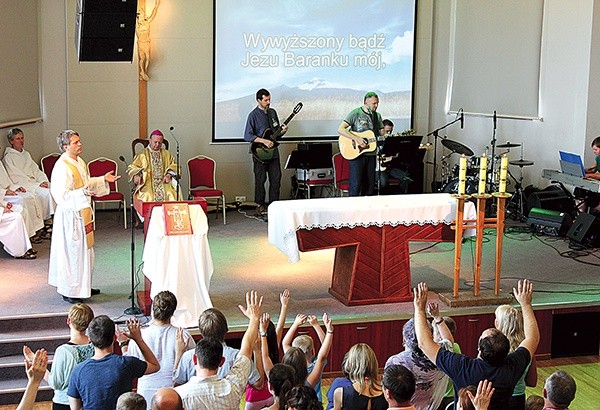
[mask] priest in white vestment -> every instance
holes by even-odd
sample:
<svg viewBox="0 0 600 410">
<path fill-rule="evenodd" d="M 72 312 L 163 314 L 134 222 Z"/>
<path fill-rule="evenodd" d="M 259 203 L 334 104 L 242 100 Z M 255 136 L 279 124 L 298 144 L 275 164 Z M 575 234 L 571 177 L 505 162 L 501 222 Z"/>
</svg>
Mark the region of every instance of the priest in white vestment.
<svg viewBox="0 0 600 410">
<path fill-rule="evenodd" d="M 36 196 L 32 193 L 28 192 L 25 188 L 18 184 L 13 183 L 6 171 L 4 166 L 0 161 L 0 199 L 22 207 L 20 212 L 24 220 L 29 237 L 33 239 L 32 242 L 37 243 L 41 242 L 37 233 L 44 227 L 44 222 L 42 216 L 42 207 Z"/>
<path fill-rule="evenodd" d="M 54 213 L 55 203 L 51 195 L 49 188 L 49 182 L 46 175 L 33 160 L 31 156 L 24 148 L 24 134 L 22 130 L 18 128 L 13 128 L 7 132 L 7 138 L 10 145 L 5 148 L 4 155 L 2 161 L 10 178 L 14 183 L 24 187 L 29 192 L 33 193 L 38 199 L 42 207 L 42 217 L 45 221 L 50 219 Z"/>
<path fill-rule="evenodd" d="M 3 245 L 5 251 L 10 255 L 17 258 L 30 259 L 35 259 L 31 244 L 22 215 L 13 208 L 12 204 L 5 201 L 0 200 L 0 241 Z"/>
<path fill-rule="evenodd" d="M 85 163 L 79 156 L 83 150 L 78 133 L 67 129 L 58 136 L 57 141 L 62 154 L 53 169 L 51 177 L 51 193 L 57 205 L 55 212 L 50 253 L 49 284 L 56 287 L 59 294 L 69 303 L 78 303 L 94 294 L 101 293 L 98 289 L 91 288 L 94 259 L 94 236 L 91 203 L 90 197 L 94 195 L 101 196 L 109 193 L 109 183 L 117 180 L 121 177 L 113 175 L 112 171 L 100 177 L 90 177 Z"/>
</svg>

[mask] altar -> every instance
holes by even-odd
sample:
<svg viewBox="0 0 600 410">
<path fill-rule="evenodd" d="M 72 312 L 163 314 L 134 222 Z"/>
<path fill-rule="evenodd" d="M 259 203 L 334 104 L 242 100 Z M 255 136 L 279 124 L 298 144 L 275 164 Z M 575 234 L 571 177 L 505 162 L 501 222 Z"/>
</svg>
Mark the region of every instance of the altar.
<svg viewBox="0 0 600 410">
<path fill-rule="evenodd" d="M 408 301 L 412 300 L 409 251 L 408 245 L 410 241 L 454 241 L 455 236 L 451 226 L 456 214 L 456 199 L 445 193 L 428 194 L 330 198 L 302 200 L 276 201 L 268 207 L 268 239 L 294 263 L 300 260 L 300 252 L 331 248 L 336 248 L 330 293 L 346 305 L 360 305 Z M 476 211 L 473 203 L 465 202 L 465 219 L 475 219 Z M 466 231 L 465 235 L 472 235 L 472 231 Z"/>
<path fill-rule="evenodd" d="M 165 235 L 165 218 L 163 206 L 153 206 L 144 246 L 143 259 L 144 264 L 143 271 L 144 275 L 151 283 L 150 297 L 154 298 L 160 291 L 169 290 L 177 296 L 178 304 L 172 322 L 174 326 L 189 327 L 197 326 L 198 316 L 208 308 L 212 307 L 209 291 L 210 280 L 213 272 L 213 263 L 207 236 L 208 230 L 208 224 L 206 215 L 201 205 L 191 204 L 189 208 L 192 230 L 192 235 Z"/>
</svg>

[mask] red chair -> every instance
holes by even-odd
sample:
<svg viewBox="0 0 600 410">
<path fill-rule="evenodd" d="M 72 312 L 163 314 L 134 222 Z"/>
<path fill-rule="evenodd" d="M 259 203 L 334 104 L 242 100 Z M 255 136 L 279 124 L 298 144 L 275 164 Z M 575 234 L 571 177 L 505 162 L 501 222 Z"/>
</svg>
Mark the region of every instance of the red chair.
<svg viewBox="0 0 600 410">
<path fill-rule="evenodd" d="M 224 226 L 226 222 L 225 196 L 223 191 L 217 188 L 216 183 L 216 162 L 211 158 L 201 155 L 199 155 L 187 161 L 189 177 L 189 198 L 192 199 L 200 197 L 207 199 L 216 199 L 217 217 L 219 210 L 219 205 L 222 207 L 223 217 Z"/>
<path fill-rule="evenodd" d="M 104 203 L 117 202 L 119 205 L 119 212 L 122 204 L 123 208 L 124 226 L 127 229 L 127 222 L 126 218 L 127 210 L 124 195 L 118 192 L 117 180 L 116 182 L 109 183 L 110 193 L 103 196 L 92 196 L 92 208 L 95 216 L 95 207 L 97 202 L 106 202 Z M 116 162 L 110 159 L 104 157 L 100 157 L 93 160 L 88 163 L 88 171 L 91 177 L 97 177 L 105 175 L 108 171 L 113 171 L 116 176 L 118 173 L 118 166 Z"/>
<path fill-rule="evenodd" d="M 45 173 L 49 181 L 51 180 L 51 176 L 53 168 L 55 164 L 60 157 L 61 153 L 51 153 L 41 158 L 40 163 L 42 171 Z"/>
<path fill-rule="evenodd" d="M 340 153 L 333 155 L 334 181 L 334 185 L 336 189 L 340 192 L 340 196 L 343 196 L 344 193 L 348 193 L 349 189 L 349 182 L 350 172 L 349 161 L 343 157 Z"/>
</svg>

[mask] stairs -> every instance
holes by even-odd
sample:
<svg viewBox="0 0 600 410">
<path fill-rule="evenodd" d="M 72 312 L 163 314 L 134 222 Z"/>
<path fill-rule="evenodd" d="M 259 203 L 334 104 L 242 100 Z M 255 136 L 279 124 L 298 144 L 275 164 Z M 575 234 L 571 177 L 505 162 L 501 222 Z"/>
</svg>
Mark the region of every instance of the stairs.
<svg viewBox="0 0 600 410">
<path fill-rule="evenodd" d="M 0 405 L 17 404 L 20 400 L 27 384 L 27 378 L 24 368 L 24 359 L 22 353 L 22 347 L 26 344 L 34 351 L 43 347 L 48 351 L 50 367 L 55 349 L 69 340 L 69 329 L 66 323 L 67 312 L 59 313 L 0 317 Z M 36 401 L 51 401 L 53 394 L 52 389 L 43 381 L 38 392 Z"/>
</svg>

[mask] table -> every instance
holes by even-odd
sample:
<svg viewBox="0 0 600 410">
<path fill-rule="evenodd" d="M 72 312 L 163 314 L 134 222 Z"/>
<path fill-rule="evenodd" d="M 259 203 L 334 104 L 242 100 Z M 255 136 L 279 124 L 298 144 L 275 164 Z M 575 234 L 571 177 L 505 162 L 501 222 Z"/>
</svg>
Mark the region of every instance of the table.
<svg viewBox="0 0 600 410">
<path fill-rule="evenodd" d="M 407 301 L 412 300 L 408 241 L 454 241 L 454 233 L 450 226 L 455 217 L 457 201 L 448 193 L 431 194 L 401 195 L 280 201 L 272 203 L 268 209 L 268 220 L 269 242 L 286 254 L 291 262 L 297 262 L 300 258 L 300 252 L 331 248 L 336 248 L 330 293 L 347 306 Z M 473 203 L 465 202 L 465 219 L 475 219 L 476 211 Z M 471 229 L 466 235 L 474 234 Z"/>
<path fill-rule="evenodd" d="M 193 235 L 178 235 L 166 236 L 165 231 L 165 220 L 162 206 L 157 206 L 153 208 L 144 247 L 143 258 L 144 266 L 143 271 L 145 276 L 152 282 L 151 293 L 152 298 L 161 291 L 168 290 L 176 295 L 178 303 L 172 322 L 174 326 L 189 327 L 197 326 L 198 317 L 203 311 L 213 306 L 209 294 L 210 281 L 213 271 L 213 263 L 207 236 L 208 228 L 207 217 L 200 205 L 189 205 Z"/>
</svg>

